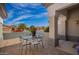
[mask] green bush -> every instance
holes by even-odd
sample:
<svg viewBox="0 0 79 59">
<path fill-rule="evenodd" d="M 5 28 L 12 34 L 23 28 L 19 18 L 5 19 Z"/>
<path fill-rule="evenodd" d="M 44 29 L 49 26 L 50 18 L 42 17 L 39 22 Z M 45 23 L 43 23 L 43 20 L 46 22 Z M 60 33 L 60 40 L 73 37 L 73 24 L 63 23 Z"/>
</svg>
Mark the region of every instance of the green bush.
<svg viewBox="0 0 79 59">
<path fill-rule="evenodd" d="M 48 27 L 43 31 L 45 32 L 49 32 L 49 27 Z"/>
</svg>

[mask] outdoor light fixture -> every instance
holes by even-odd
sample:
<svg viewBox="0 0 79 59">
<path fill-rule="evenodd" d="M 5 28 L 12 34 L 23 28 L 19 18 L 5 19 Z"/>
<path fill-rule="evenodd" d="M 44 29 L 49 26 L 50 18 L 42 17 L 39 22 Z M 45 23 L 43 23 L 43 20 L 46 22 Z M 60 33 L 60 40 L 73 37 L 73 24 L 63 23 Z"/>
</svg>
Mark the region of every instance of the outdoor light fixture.
<svg viewBox="0 0 79 59">
<path fill-rule="evenodd" d="M 75 24 L 79 24 L 79 20 L 75 20 Z"/>
</svg>

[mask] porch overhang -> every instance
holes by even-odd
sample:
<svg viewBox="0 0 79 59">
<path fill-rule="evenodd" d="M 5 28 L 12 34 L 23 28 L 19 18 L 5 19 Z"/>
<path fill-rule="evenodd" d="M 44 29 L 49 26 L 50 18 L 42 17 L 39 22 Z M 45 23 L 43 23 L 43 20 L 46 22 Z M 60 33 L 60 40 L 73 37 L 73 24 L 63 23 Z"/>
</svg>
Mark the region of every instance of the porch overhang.
<svg viewBox="0 0 79 59">
<path fill-rule="evenodd" d="M 0 14 L 2 18 L 7 18 L 7 13 L 5 7 L 6 4 L 5 3 L 1 3 L 0 6 Z"/>
<path fill-rule="evenodd" d="M 42 3 L 45 7 L 49 7 L 51 5 L 55 3 Z"/>
</svg>

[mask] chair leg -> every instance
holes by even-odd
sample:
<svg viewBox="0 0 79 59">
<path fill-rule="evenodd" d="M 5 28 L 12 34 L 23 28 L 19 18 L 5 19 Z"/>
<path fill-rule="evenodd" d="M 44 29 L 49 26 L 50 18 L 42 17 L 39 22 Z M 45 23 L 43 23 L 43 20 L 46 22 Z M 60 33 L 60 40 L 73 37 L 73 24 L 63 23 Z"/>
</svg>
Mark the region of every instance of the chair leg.
<svg viewBox="0 0 79 59">
<path fill-rule="evenodd" d="M 30 52 L 32 52 L 32 48 L 30 44 Z"/>
<path fill-rule="evenodd" d="M 19 51 L 21 54 L 21 44 L 19 44 Z"/>
<path fill-rule="evenodd" d="M 39 44 L 33 44 L 35 45 L 33 46 L 38 48 L 39 46 Z"/>
<path fill-rule="evenodd" d="M 35 48 L 35 43 L 34 46 Z"/>
<path fill-rule="evenodd" d="M 21 54 L 22 56 L 23 48 L 22 43 L 20 43 L 19 47 L 19 51 Z"/>
<path fill-rule="evenodd" d="M 44 45 L 42 41 L 42 46 L 44 49 Z"/>
<path fill-rule="evenodd" d="M 27 46 L 26 44 L 25 54 L 27 54 Z"/>
<path fill-rule="evenodd" d="M 38 45 L 40 44 L 36 44 L 37 49 L 38 47 Z"/>
<path fill-rule="evenodd" d="M 29 50 L 31 53 L 31 45 L 29 45 Z M 27 54 L 27 44 L 26 47 L 25 54 Z"/>
<path fill-rule="evenodd" d="M 21 56 L 23 51 L 23 46 L 21 46 Z"/>
</svg>

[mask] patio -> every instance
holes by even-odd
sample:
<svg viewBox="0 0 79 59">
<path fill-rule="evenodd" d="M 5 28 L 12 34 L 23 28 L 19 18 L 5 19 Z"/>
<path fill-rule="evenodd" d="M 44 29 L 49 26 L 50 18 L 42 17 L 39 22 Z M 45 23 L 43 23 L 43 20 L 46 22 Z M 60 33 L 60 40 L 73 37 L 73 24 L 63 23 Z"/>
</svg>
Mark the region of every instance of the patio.
<svg viewBox="0 0 79 59">
<path fill-rule="evenodd" d="M 48 14 L 49 20 L 49 29 L 50 27 L 49 32 L 49 36 L 47 33 L 46 36 L 44 38 L 44 40 L 43 40 L 45 48 L 42 48 L 41 46 L 30 49 L 32 50 L 30 52 L 28 48 L 27 52 L 27 55 L 32 55 L 30 54 L 37 55 L 42 55 L 40 54 L 47 55 L 51 55 L 49 54 L 54 55 L 62 55 L 66 54 L 65 55 L 71 54 L 75 54 L 78 52 L 73 48 L 72 48 L 75 44 L 79 42 L 79 25 L 78 27 L 79 23 L 79 4 L 75 4 L 69 3 L 71 4 L 53 4 L 49 6 L 48 7 L 46 3 L 46 5 L 48 10 L 49 16 Z M 20 55 L 19 48 L 18 50 L 19 44 L 16 45 L 10 46 L 8 47 L 7 45 L 7 48 L 1 48 L 2 51 L 0 52 L 4 51 L 8 53 L 9 54 L 16 55 Z M 3 13 L 2 13 L 4 17 L 2 18 L 6 18 L 6 13 L 5 11 L 4 13 L 5 9 L 4 10 L 2 6 L 1 9 Z M 12 38 L 13 36 L 17 36 L 16 37 L 18 36 L 13 34 L 12 36 L 7 35 L 10 37 L 8 37 L 6 36 L 7 39 L 11 37 Z M 26 55 L 25 51 L 27 50 L 24 48 L 23 53 L 23 55 Z M 3 39 L 2 35 L 1 37 L 1 41 Z M 1 36 L 3 33 L 4 32 L 1 32 Z M 2 27 L 2 22 L 1 25 Z M 14 37 L 13 39 L 15 39 Z M 57 7 L 59 8 L 56 8 Z M 61 23 L 58 23 L 59 22 Z M 1 29 L 2 31 L 2 28 Z M 5 38 L 4 39 L 5 41 Z M 64 51 L 66 52 L 63 52 Z"/>
<path fill-rule="evenodd" d="M 69 55 L 69 53 L 67 53 L 63 51 L 62 51 L 59 49 L 55 48 L 53 44 L 53 40 L 48 38 L 48 33 L 46 33 L 44 39 L 43 40 L 44 44 L 44 48 L 43 49 L 41 45 L 40 45 L 37 47 L 32 47 L 31 51 L 30 52 L 28 47 L 27 52 L 28 53 L 24 53 L 26 52 L 26 49 L 24 47 L 23 54 L 24 55 Z M 1 49 L 2 50 L 1 53 L 2 51 L 8 54 L 9 55 L 21 55 L 21 53 L 19 51 L 19 44 L 16 44 L 12 46 L 8 46 Z M 18 38 L 17 42 L 19 40 Z M 15 40 L 16 40 L 16 39 L 15 38 Z M 10 40 L 10 42 L 11 42 L 11 41 Z M 12 42 L 13 44 L 13 41 Z M 14 41 L 14 43 L 15 43 L 15 42 Z"/>
</svg>

